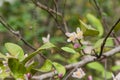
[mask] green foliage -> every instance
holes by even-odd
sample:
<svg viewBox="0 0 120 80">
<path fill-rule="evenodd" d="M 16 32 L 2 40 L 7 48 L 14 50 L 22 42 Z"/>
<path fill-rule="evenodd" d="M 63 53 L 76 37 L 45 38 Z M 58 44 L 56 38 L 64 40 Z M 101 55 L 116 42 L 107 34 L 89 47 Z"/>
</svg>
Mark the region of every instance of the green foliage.
<svg viewBox="0 0 120 80">
<path fill-rule="evenodd" d="M 23 78 L 24 74 L 26 73 L 26 69 L 24 65 L 21 63 L 20 63 L 18 59 L 14 58 L 9 58 L 8 61 L 8 65 L 10 69 L 13 74 L 14 77 L 17 78 Z"/>
<path fill-rule="evenodd" d="M 21 62 L 24 58 L 24 53 L 21 47 L 13 43 L 6 43 L 5 46 L 6 48 L 12 56 L 17 57 Z"/>
<path fill-rule="evenodd" d="M 88 67 L 97 71 L 103 72 L 104 71 L 104 67 L 98 62 L 94 62 L 87 64 Z"/>
<path fill-rule="evenodd" d="M 73 54 L 77 53 L 74 49 L 67 47 L 62 47 L 61 49 L 65 51 L 66 52 Z"/>
<path fill-rule="evenodd" d="M 38 49 L 38 50 L 47 49 L 54 47 L 56 46 L 49 42 L 47 43 L 46 43 L 39 48 Z"/>
<path fill-rule="evenodd" d="M 98 19 L 93 15 L 89 13 L 86 15 L 88 21 L 90 22 L 92 26 L 96 28 L 99 32 L 99 36 L 102 36 L 104 32 L 103 26 L 102 25 L 99 19 Z"/>
<path fill-rule="evenodd" d="M 52 63 L 55 68 L 56 69 L 58 74 L 62 74 L 62 76 L 64 76 L 66 72 L 66 71 L 65 67 L 60 64 L 56 62 L 54 62 Z"/>
<path fill-rule="evenodd" d="M 116 66 L 112 66 L 111 70 L 114 71 L 116 71 L 120 70 L 120 65 L 114 65 Z"/>
<path fill-rule="evenodd" d="M 34 52 L 29 55 L 27 55 L 29 56 L 25 58 L 22 62 L 24 64 L 32 58 L 42 50 L 47 49 L 54 47 L 56 46 L 54 45 L 53 44 L 48 42 L 49 43 L 46 43 L 39 48 Z"/>
<path fill-rule="evenodd" d="M 42 72 L 46 72 L 51 71 L 52 67 L 52 62 L 51 61 L 47 59 L 44 63 L 42 67 L 40 69 L 36 69 Z"/>
<path fill-rule="evenodd" d="M 80 26 L 83 32 L 84 36 L 96 36 L 100 33 L 95 29 L 93 28 L 89 25 L 85 24 L 82 20 L 79 20 L 81 24 L 81 26 Z"/>
</svg>

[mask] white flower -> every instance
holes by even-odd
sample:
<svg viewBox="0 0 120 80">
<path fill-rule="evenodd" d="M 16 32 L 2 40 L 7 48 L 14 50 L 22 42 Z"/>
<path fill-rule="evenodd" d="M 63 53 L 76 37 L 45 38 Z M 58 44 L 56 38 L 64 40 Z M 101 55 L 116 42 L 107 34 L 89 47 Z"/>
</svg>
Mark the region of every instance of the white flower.
<svg viewBox="0 0 120 80">
<path fill-rule="evenodd" d="M 80 68 L 79 67 L 75 73 L 74 71 L 72 77 L 81 79 L 82 78 L 85 76 L 85 72 Z"/>
<path fill-rule="evenodd" d="M 120 80 L 120 71 L 115 77 L 112 73 L 113 80 Z"/>
<path fill-rule="evenodd" d="M 81 28 L 77 28 L 76 31 L 76 32 L 69 33 L 68 31 L 66 34 L 66 36 L 70 38 L 67 39 L 67 42 L 73 42 L 73 43 L 78 39 L 82 39 L 83 37 L 83 32 L 79 29 Z"/>
<path fill-rule="evenodd" d="M 47 37 L 42 37 L 43 43 L 51 42 L 49 41 L 50 37 L 50 34 L 48 34 Z"/>
<path fill-rule="evenodd" d="M 77 39 L 82 39 L 83 37 L 83 33 L 80 29 L 80 28 L 77 27 L 76 32 L 78 33 L 76 35 Z"/>
<path fill-rule="evenodd" d="M 70 38 L 67 39 L 67 42 L 73 42 L 73 44 L 76 40 L 76 33 L 74 32 L 70 33 L 68 32 L 67 31 L 66 36 Z"/>
</svg>

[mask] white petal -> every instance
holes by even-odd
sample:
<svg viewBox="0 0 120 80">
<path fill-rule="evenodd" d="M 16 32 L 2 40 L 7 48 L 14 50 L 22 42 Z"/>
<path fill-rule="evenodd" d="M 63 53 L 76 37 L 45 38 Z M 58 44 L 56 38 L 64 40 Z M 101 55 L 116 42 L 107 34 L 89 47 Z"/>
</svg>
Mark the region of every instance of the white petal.
<svg viewBox="0 0 120 80">
<path fill-rule="evenodd" d="M 68 32 L 64 34 L 67 36 L 68 37 L 72 36 L 71 35 L 71 33 Z"/>
<path fill-rule="evenodd" d="M 48 41 L 50 38 L 50 34 L 48 34 L 47 37 Z"/>
<path fill-rule="evenodd" d="M 77 33 L 81 31 L 79 27 L 77 27 L 76 31 Z"/>
</svg>

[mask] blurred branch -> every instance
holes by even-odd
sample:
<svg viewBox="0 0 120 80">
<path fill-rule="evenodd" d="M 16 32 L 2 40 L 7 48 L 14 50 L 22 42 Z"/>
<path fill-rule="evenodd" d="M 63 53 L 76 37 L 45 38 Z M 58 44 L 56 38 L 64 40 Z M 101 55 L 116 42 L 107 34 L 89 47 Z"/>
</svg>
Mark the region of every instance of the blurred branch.
<svg viewBox="0 0 120 80">
<path fill-rule="evenodd" d="M 61 30 L 63 33 L 68 32 L 68 30 L 66 22 L 63 16 L 60 12 L 58 12 L 57 8 L 57 4 L 55 0 L 54 0 L 55 8 L 57 9 L 54 10 L 46 6 L 35 0 L 32 0 L 33 3 L 40 8 L 48 12 L 54 19 L 57 24 L 57 28 Z M 64 25 L 65 31 L 63 29 L 61 25 L 60 26 L 58 19 L 57 21 L 57 16 L 60 16 L 62 19 L 62 21 Z M 56 17 L 53 15 L 54 13 L 56 16 Z"/>
<path fill-rule="evenodd" d="M 35 0 L 32 0 L 35 5 L 44 10 L 50 13 L 52 13 L 56 14 L 61 17 L 62 17 L 62 14 L 58 12 L 57 12 L 54 10 L 50 8 L 49 8 L 46 6 Z"/>
<path fill-rule="evenodd" d="M 101 57 L 99 60 L 97 57 L 91 56 L 84 56 L 84 58 L 79 62 L 67 65 L 65 67 L 67 70 L 73 68 L 77 67 L 75 66 L 80 67 L 86 64 L 94 61 L 101 60 L 105 58 L 109 57 L 117 53 L 118 52 L 120 52 L 120 46 L 117 47 L 103 54 L 105 57 Z M 40 80 L 42 80 L 53 76 L 57 74 L 57 71 L 53 71 L 53 72 L 46 73 L 39 76 L 33 76 L 33 79 Z"/>
<path fill-rule="evenodd" d="M 0 14 L 0 22 L 3 26 L 4 27 L 14 35 L 20 39 L 24 44 L 33 50 L 36 51 L 36 49 L 25 40 L 21 35 L 19 31 L 15 31 L 3 18 Z M 40 55 L 43 59 L 47 59 L 46 58 L 44 55 L 40 54 Z"/>
</svg>

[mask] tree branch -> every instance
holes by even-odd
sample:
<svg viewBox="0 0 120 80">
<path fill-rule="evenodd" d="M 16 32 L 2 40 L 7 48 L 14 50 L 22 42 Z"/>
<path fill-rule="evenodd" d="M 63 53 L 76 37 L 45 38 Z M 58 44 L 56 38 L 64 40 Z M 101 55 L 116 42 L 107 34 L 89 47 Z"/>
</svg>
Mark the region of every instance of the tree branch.
<svg viewBox="0 0 120 80">
<path fill-rule="evenodd" d="M 35 48 L 26 41 L 25 40 L 21 35 L 19 31 L 15 31 L 3 18 L 0 14 L 0 22 L 3 26 L 4 27 L 9 31 L 15 36 L 19 38 L 24 44 L 33 50 L 36 51 L 36 48 Z M 40 54 L 40 55 L 43 59 L 47 59 L 46 58 L 44 55 Z"/>
<path fill-rule="evenodd" d="M 67 69 L 75 68 L 76 66 L 80 67 L 88 63 L 92 62 L 96 60 L 97 62 L 98 58 L 97 60 L 97 57 L 91 56 L 84 56 L 84 58 L 79 62 L 67 65 L 64 67 Z M 33 79 L 40 80 L 42 80 L 53 76 L 58 73 L 56 72 L 58 71 L 54 71 L 52 72 L 46 73 L 39 76 L 33 76 Z M 105 58 L 109 57 L 115 54 L 115 53 L 120 52 L 120 46 L 117 47 L 103 54 L 105 56 L 107 56 Z M 102 60 L 103 59 L 102 56 L 99 60 Z"/>
<path fill-rule="evenodd" d="M 112 32 L 113 30 L 120 21 L 120 17 L 117 21 L 112 27 L 104 39 L 102 45 L 101 44 L 100 55 L 99 53 L 98 57 L 99 59 L 102 55 L 105 44 L 108 38 Z"/>
</svg>

